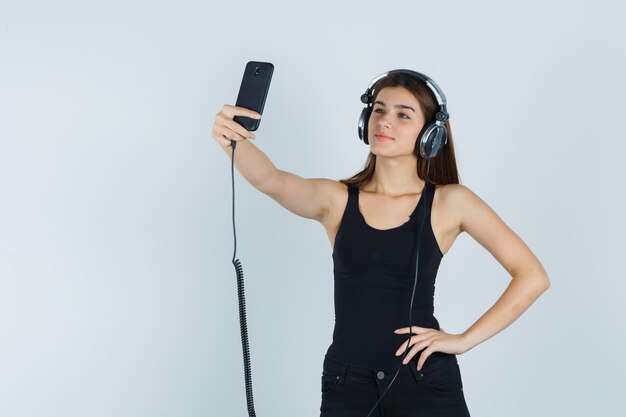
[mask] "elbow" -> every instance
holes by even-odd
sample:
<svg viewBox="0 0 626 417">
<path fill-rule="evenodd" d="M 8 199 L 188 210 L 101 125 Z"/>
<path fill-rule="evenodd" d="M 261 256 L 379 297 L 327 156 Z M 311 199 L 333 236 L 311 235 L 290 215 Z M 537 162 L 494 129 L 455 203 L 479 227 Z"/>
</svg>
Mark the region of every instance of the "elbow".
<svg viewBox="0 0 626 417">
<path fill-rule="evenodd" d="M 540 265 L 534 266 L 519 271 L 514 276 L 524 277 L 535 289 L 541 293 L 545 292 L 550 288 L 551 284 L 549 277 L 544 268 Z"/>
<path fill-rule="evenodd" d="M 540 273 L 536 271 L 528 271 L 523 274 L 518 274 L 512 275 L 513 279 L 518 278 L 524 281 L 529 288 L 534 292 L 538 294 L 541 294 L 546 291 L 550 288 L 551 284 L 549 277 L 544 273 Z"/>
<path fill-rule="evenodd" d="M 542 293 L 546 291 L 550 288 L 551 284 L 549 277 L 547 275 L 543 275 L 541 279 L 539 281 L 539 286 L 542 291 Z"/>
</svg>

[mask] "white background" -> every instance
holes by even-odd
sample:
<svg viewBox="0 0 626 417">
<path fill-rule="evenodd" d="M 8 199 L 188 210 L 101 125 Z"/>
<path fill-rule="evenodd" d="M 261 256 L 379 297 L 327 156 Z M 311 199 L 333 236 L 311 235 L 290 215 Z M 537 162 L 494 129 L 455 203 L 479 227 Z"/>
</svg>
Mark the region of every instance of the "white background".
<svg viewBox="0 0 626 417">
<path fill-rule="evenodd" d="M 225 103 L 234 104 L 247 60 L 271 61 L 276 67 L 256 143 L 279 168 L 306 177 L 346 178 L 361 169 L 369 149 L 356 138 L 361 95 L 373 77 L 393 68 L 410 68 L 431 76 L 446 93 L 461 182 L 486 201 L 529 246 L 547 270 L 553 286 L 511 326 L 459 357 L 467 403 L 473 416 L 614 416 L 623 409 L 625 268 L 624 121 L 626 107 L 624 5 L 619 1 L 429 2 L 131 1 L 0 1 L 0 415 L 10 417 L 242 416 L 247 414 L 233 251 L 231 168 L 229 159 L 210 135 L 215 115 Z M 331 246 L 321 224 L 292 214 L 250 185 L 235 170 L 237 253 L 244 270 L 255 406 L 258 416 L 319 416 L 321 366 L 334 326 Z M 511 278 L 492 256 L 466 233 L 461 235 L 442 261 L 437 281 L 434 313 L 447 333 L 462 333 L 496 301 Z"/>
</svg>

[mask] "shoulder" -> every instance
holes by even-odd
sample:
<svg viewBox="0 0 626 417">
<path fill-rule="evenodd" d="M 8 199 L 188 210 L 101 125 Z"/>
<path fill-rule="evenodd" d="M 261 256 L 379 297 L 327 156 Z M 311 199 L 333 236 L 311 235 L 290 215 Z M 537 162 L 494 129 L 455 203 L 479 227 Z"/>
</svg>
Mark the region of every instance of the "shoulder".
<svg viewBox="0 0 626 417">
<path fill-rule="evenodd" d="M 452 184 L 436 185 L 436 195 L 440 205 L 448 218 L 454 221 L 457 227 L 464 231 L 467 224 L 467 217 L 473 215 L 477 215 L 491 209 L 476 193 L 467 186 L 463 184 L 450 183 Z"/>
<path fill-rule="evenodd" d="M 436 189 L 439 194 L 447 199 L 451 199 L 462 200 L 469 198 L 471 194 L 474 194 L 472 190 L 467 186 L 462 184 L 451 183 L 449 184 L 440 184 L 436 185 Z"/>
<path fill-rule="evenodd" d="M 325 178 L 318 178 L 314 181 L 316 181 L 319 189 L 331 196 L 335 196 L 335 197 L 343 195 L 348 192 L 349 186 L 337 180 Z"/>
<path fill-rule="evenodd" d="M 466 186 L 461 184 L 449 183 L 451 184 L 439 184 L 435 185 L 435 193 L 438 197 L 438 199 L 449 204 L 457 206 L 467 200 L 473 192 Z"/>
<path fill-rule="evenodd" d="M 461 232 L 467 232 L 475 238 L 481 237 L 487 227 L 493 230 L 497 228 L 502 229 L 506 227 L 501 219 L 494 209 L 481 198 L 471 189 L 467 186 L 462 184 L 447 184 L 441 187 L 441 198 L 448 214 L 453 217 Z"/>
</svg>

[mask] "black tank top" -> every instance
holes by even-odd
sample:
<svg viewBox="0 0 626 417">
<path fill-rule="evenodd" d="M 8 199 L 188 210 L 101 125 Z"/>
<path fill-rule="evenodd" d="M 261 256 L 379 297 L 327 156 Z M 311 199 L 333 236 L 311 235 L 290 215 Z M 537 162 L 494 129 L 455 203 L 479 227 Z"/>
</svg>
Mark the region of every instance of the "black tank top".
<svg viewBox="0 0 626 417">
<path fill-rule="evenodd" d="M 334 295 L 335 323 L 332 342 L 325 356 L 348 363 L 377 369 L 400 366 L 403 356 L 394 356 L 402 343 L 408 339 L 408 334 L 394 334 L 395 329 L 407 327 L 411 324 L 440 330 L 439 324 L 434 315 L 434 296 L 436 275 L 443 256 L 432 231 L 430 216 L 435 186 L 427 183 L 409 221 L 397 227 L 383 230 L 373 228 L 367 224 L 358 207 L 359 188 L 349 186 L 347 204 L 336 236 L 332 254 L 334 266 Z M 426 215 L 421 236 L 419 270 L 413 303 L 413 322 L 408 322 L 409 310 L 415 277 L 415 259 L 417 238 L 424 213 Z"/>
</svg>

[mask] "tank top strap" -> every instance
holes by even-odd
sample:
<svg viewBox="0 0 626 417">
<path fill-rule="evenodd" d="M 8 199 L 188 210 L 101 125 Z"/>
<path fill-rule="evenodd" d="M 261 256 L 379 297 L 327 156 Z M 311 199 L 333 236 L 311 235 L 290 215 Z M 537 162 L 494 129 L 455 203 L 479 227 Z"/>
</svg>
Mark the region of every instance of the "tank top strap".
<svg viewBox="0 0 626 417">
<path fill-rule="evenodd" d="M 356 210 L 358 211 L 358 196 L 357 198 L 358 188 L 353 185 L 349 185 L 348 190 L 348 195 L 349 193 L 347 205 L 349 209 L 353 212 Z"/>
<path fill-rule="evenodd" d="M 346 211 L 350 217 L 355 217 L 358 213 L 357 188 L 353 185 L 348 185 L 348 198 L 347 202 Z"/>
</svg>

